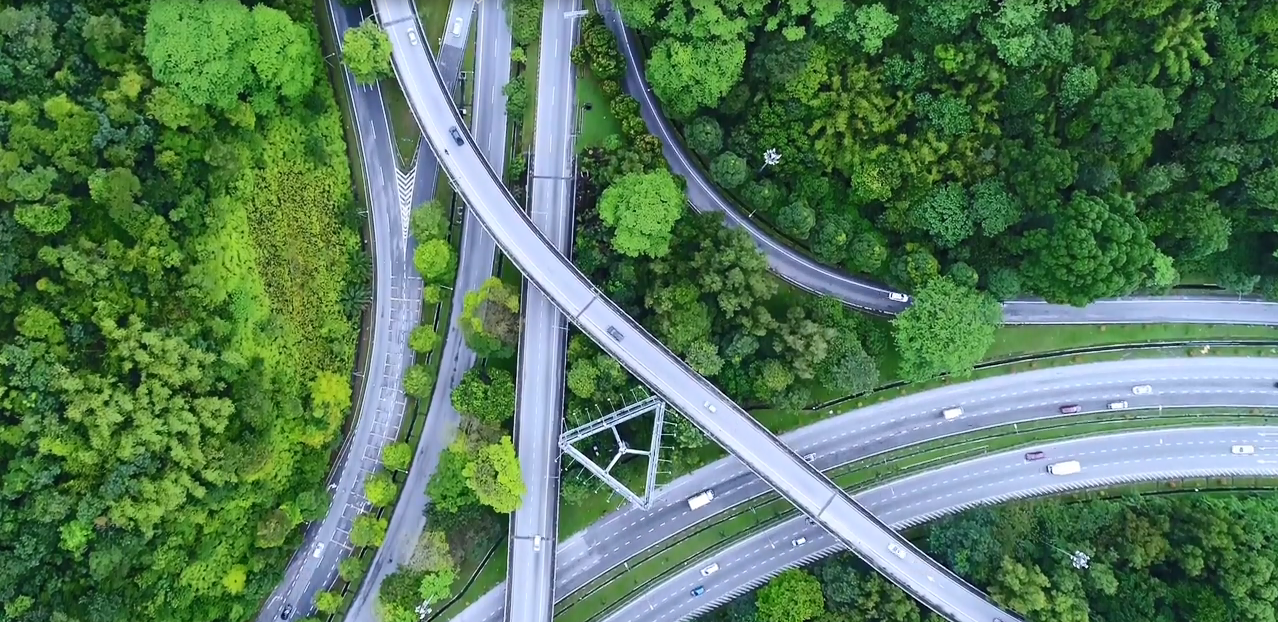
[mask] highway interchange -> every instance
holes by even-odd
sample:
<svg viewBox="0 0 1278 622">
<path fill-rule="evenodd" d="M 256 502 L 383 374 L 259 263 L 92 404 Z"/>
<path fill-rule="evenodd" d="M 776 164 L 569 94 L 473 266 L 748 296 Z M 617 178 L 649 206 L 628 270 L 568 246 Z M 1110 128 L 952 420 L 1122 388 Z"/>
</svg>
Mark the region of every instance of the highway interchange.
<svg viewBox="0 0 1278 622">
<path fill-rule="evenodd" d="M 374 4 L 392 43 L 393 67 L 420 127 L 435 149 L 453 184 L 511 261 L 596 343 L 712 438 L 742 460 L 797 506 L 850 545 L 865 561 L 929 606 L 951 618 L 963 617 L 1017 619 L 996 607 L 985 595 L 962 582 L 957 576 L 931 561 L 868 513 L 818 471 L 791 452 L 766 429 L 651 336 L 596 289 L 533 225 L 475 146 L 447 92 L 427 47 L 413 43 L 420 37 L 412 3 L 407 0 L 379 0 Z M 886 548 L 889 542 L 928 562 L 935 579 L 927 580 L 903 566 Z"/>
<path fill-rule="evenodd" d="M 1106 411 L 1110 401 L 1126 400 L 1131 409 L 1228 406 L 1278 408 L 1278 391 L 1272 384 L 1278 376 L 1278 361 L 1262 358 L 1209 358 L 1205 357 L 1131 360 L 1066 366 L 978 380 L 927 391 L 847 412 L 781 436 L 796 453 L 815 454 L 813 465 L 825 470 L 906 446 L 986 428 L 1062 417 L 1059 406 L 1077 404 L 1084 409 L 1073 417 Z M 649 512 L 625 506 L 561 543 L 555 576 L 557 596 L 562 599 L 620 564 L 693 525 L 772 490 L 730 456 L 673 481 L 662 490 L 663 499 Z M 504 588 L 498 588 L 469 607 L 456 621 L 487 622 L 500 618 Z M 691 512 L 684 500 L 704 489 L 715 489 L 715 499 L 703 509 Z M 940 410 L 960 404 L 966 413 L 959 419 L 946 421 L 939 416 Z M 1149 383 L 1154 391 L 1146 395 L 1133 395 L 1132 386 Z M 1144 410 L 1140 415 L 1158 414 L 1153 410 Z"/>
<path fill-rule="evenodd" d="M 309 603 L 316 592 L 331 585 L 338 561 L 350 550 L 345 541 L 350 521 L 359 510 L 368 508 L 359 494 L 364 476 L 378 467 L 381 447 L 394 437 L 403 418 L 404 397 L 398 381 L 411 358 L 405 346 L 407 332 L 418 322 L 421 284 L 411 266 L 411 241 L 398 233 L 406 230 L 406 219 L 411 207 L 434 195 L 435 163 L 425 139 L 417 157 L 417 174 L 411 202 L 393 196 L 395 163 L 393 139 L 378 87 L 351 88 L 372 209 L 378 291 L 373 304 L 378 324 L 370 344 L 372 363 L 361 401 L 363 413 L 336 472 L 334 510 L 324 522 L 308 531 L 307 544 L 291 564 L 282 584 L 263 609 L 263 619 L 271 619 L 281 602 Z M 1011 322 L 1060 323 L 1175 321 L 1258 324 L 1278 322 L 1278 311 L 1270 304 L 1214 298 L 1185 298 L 1171 302 L 1160 298 L 1110 301 L 1081 310 L 1031 302 L 1010 303 L 1007 312 Z M 434 413 L 452 411 L 442 387 L 455 383 L 474 358 L 458 335 L 450 335 L 443 355 L 447 360 L 441 370 L 439 383 L 431 409 L 432 415 L 405 488 L 410 491 L 422 491 L 440 452 L 456 427 L 456 413 L 437 418 Z M 503 169 L 505 131 L 504 98 L 499 94 L 509 72 L 508 63 L 496 61 L 490 74 L 477 67 L 476 122 L 471 126 L 485 155 L 497 171 Z M 462 260 L 457 283 L 459 293 L 475 287 L 492 272 L 493 243 L 468 210 L 466 232 L 479 232 L 463 236 Z M 384 550 L 394 551 L 401 543 L 409 552 L 425 521 L 418 519 L 426 500 L 419 494 L 404 494 L 400 504 L 416 506 L 394 514 L 409 520 L 394 521 Z M 576 106 L 571 93 L 571 67 L 558 73 L 560 84 L 567 84 L 559 112 L 566 121 L 545 132 L 545 144 L 571 145 L 571 141 L 555 141 L 555 132 L 567 138 L 573 130 L 569 109 Z M 440 71 L 444 77 L 457 74 L 466 37 L 444 42 L 440 56 Z M 358 10 L 331 3 L 338 33 L 362 17 Z M 569 50 L 576 29 L 564 28 L 543 39 L 543 51 L 558 46 Z M 486 4 L 455 0 L 448 19 L 462 16 L 468 34 L 473 7 Z M 797 264 L 823 270 L 817 280 L 853 282 L 850 291 L 858 290 L 854 278 L 833 274 L 801 256 Z M 378 581 L 366 581 L 357 603 L 368 600 Z M 540 532 L 554 521 L 553 514 L 542 504 Z M 483 120 L 485 108 L 500 110 L 500 122 Z M 308 555 L 315 542 L 328 543 L 318 559 Z M 554 546 L 545 546 L 539 563 L 553 562 Z M 883 299 L 869 307 L 881 311 L 893 311 L 890 301 Z M 487 46 L 503 36 L 485 36 L 482 15 L 480 40 Z M 539 128 L 543 109 L 548 117 L 557 105 L 539 106 Z M 759 232 L 760 245 L 772 256 L 767 237 Z M 501 60 L 509 56 L 484 52 L 478 57 Z M 380 15 L 384 26 L 396 19 L 393 12 Z M 379 563 L 382 577 L 396 564 Z M 501 16 L 500 3 L 490 2 L 491 12 Z M 679 143 L 659 134 L 670 145 L 679 150 Z M 620 26 L 614 15 L 607 14 L 615 28 Z M 829 292 L 854 303 L 852 296 Z M 678 174 L 677 158 L 671 158 L 671 165 Z M 543 142 L 539 131 L 537 140 L 539 153 Z M 543 491 L 543 497 L 553 500 L 554 496 Z M 558 416 L 548 418 L 557 426 Z M 400 39 L 395 48 L 408 44 Z M 534 204 L 533 221 L 539 216 Z M 781 276 L 795 280 L 780 269 Z M 358 605 L 352 611 L 368 610 Z M 642 107 L 647 115 L 650 102 Z M 525 295 L 525 306 L 533 296 Z"/>
</svg>

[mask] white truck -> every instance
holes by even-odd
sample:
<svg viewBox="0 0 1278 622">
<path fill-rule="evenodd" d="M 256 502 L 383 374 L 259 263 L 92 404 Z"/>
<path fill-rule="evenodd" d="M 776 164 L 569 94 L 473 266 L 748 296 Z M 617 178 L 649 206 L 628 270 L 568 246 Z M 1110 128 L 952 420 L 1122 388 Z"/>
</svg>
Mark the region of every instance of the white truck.
<svg viewBox="0 0 1278 622">
<path fill-rule="evenodd" d="M 714 491 L 711 489 L 707 489 L 689 498 L 687 502 L 690 509 L 694 511 L 710 503 L 714 498 Z"/>
<path fill-rule="evenodd" d="M 1062 476 L 1075 474 L 1081 472 L 1081 466 L 1078 460 L 1071 460 L 1052 464 L 1047 467 L 1047 471 L 1053 475 Z"/>
</svg>

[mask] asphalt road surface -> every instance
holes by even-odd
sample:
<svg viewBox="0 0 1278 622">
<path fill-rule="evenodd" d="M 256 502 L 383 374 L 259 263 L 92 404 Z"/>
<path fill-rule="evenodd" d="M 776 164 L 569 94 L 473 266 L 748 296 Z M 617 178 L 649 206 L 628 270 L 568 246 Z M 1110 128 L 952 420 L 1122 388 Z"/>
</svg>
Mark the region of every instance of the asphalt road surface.
<svg viewBox="0 0 1278 622">
<path fill-rule="evenodd" d="M 633 33 L 626 29 L 619 14 L 607 0 L 598 0 L 599 11 L 618 39 L 620 50 L 626 60 L 625 90 L 637 100 L 648 130 L 661 141 L 666 159 L 673 172 L 687 180 L 688 201 L 697 211 L 723 213 L 727 224 L 745 229 L 768 259 L 771 268 L 778 276 L 807 291 L 835 297 L 854 307 L 890 314 L 900 313 L 908 304 L 887 299 L 890 287 L 826 266 L 776 239 L 724 197 L 695 162 L 661 109 L 643 74 L 644 58 Z M 1012 301 L 1004 304 L 1005 322 L 1012 324 L 1133 323 L 1228 323 L 1278 325 L 1278 303 L 1248 301 L 1226 296 L 1196 297 L 1142 297 L 1095 303 L 1084 308 L 1049 304 L 1038 301 Z M 778 146 L 784 159 L 785 146 Z"/>
<path fill-rule="evenodd" d="M 1110 402 L 1127 401 L 1130 408 L 1235 406 L 1278 407 L 1278 360 L 1261 358 L 1183 358 L 1120 361 L 1067 366 L 982 379 L 924 392 L 851 411 L 784 435 L 781 439 L 797 453 L 813 456 L 813 464 L 824 470 L 902 447 L 983 428 L 1062 417 L 1059 406 L 1078 404 L 1083 410 L 1080 415 L 1104 411 Z M 662 498 L 650 512 L 626 506 L 559 544 L 556 571 L 556 593 L 561 599 L 630 558 L 693 525 L 772 490 L 731 456 L 675 480 L 661 490 Z M 491 622 L 502 616 L 504 586 L 491 591 L 456 618 L 460 622 Z M 685 499 L 705 489 L 714 489 L 716 498 L 706 507 L 691 512 Z M 939 411 L 961 405 L 964 416 L 945 422 Z M 1150 394 L 1133 395 L 1133 386 L 1150 384 Z M 1142 415 L 1156 415 L 1157 411 L 1142 411 Z"/>
<path fill-rule="evenodd" d="M 517 404 L 514 428 L 516 446 L 526 490 L 521 508 L 512 514 L 508 555 L 508 580 L 519 588 L 509 591 L 505 611 L 519 613 L 519 622 L 551 622 L 554 606 L 554 577 L 560 465 L 557 442 L 561 429 L 566 351 L 567 321 L 550 300 L 534 287 L 525 283 L 523 299 L 524 323 L 521 334 Z M 580 0 L 548 0 L 543 10 L 537 82 L 536 118 L 529 207 L 532 222 L 560 253 L 567 255 L 571 244 L 575 170 L 573 153 L 576 113 L 575 74 L 569 57 L 577 35 L 577 19 L 564 15 L 580 8 Z"/>
<path fill-rule="evenodd" d="M 898 530 L 972 507 L 1040 495 L 1126 483 L 1209 477 L 1278 475 L 1278 434 L 1271 426 L 1170 429 L 1109 435 L 1038 446 L 1048 456 L 1042 461 L 1027 461 L 1022 450 L 984 457 L 907 478 L 860 493 L 856 498 Z M 604 619 L 604 622 L 671 622 L 691 618 L 763 583 L 769 576 L 843 549 L 834 538 L 798 517 L 775 526 L 692 565 Z M 1076 475 L 1054 476 L 1045 471 L 1047 463 L 1078 459 L 1083 469 Z M 1233 445 L 1251 445 L 1256 451 L 1251 455 L 1234 455 Z M 717 562 L 719 571 L 702 577 L 700 569 Z M 706 590 L 698 597 L 691 593 L 698 585 Z"/>
<path fill-rule="evenodd" d="M 927 558 L 879 522 L 818 471 L 790 451 L 757 422 L 665 348 L 603 295 L 550 243 L 520 209 L 469 137 L 426 46 L 412 44 L 412 38 L 420 38 L 410 0 L 378 0 L 375 4 L 392 44 L 394 68 L 416 118 L 441 160 L 452 182 L 501 248 L 533 283 L 607 352 L 734 455 L 739 457 L 797 506 L 840 537 L 884 575 L 948 617 L 1000 617 L 1013 620 L 983 596 L 934 563 L 929 564 L 936 580 L 930 581 L 886 551 L 888 541 L 911 552 L 919 559 Z"/>
<path fill-rule="evenodd" d="M 451 319 L 443 345 L 440 366 L 421 440 L 398 502 L 394 509 L 383 546 L 378 549 L 366 578 L 352 603 L 348 620 L 374 620 L 373 602 L 382 581 L 410 559 L 416 543 L 425 527 L 426 486 L 438 463 L 440 455 L 454 437 L 461 418 L 450 401 L 451 391 L 476 361 L 476 354 L 465 343 L 458 321 L 461 316 L 465 292 L 477 289 L 494 273 L 495 243 L 470 211 L 465 209 L 458 269 L 451 304 Z M 501 106 L 478 106 L 473 117 L 476 135 L 483 137 L 480 147 L 486 157 L 498 166 L 504 162 L 506 118 L 503 98 Z M 452 3 L 440 55 L 452 59 L 451 70 L 455 73 L 464 55 L 476 2 L 461 0 Z M 476 98 L 486 100 L 499 95 L 509 75 L 509 63 L 494 62 L 492 55 L 478 58 L 474 79 Z M 504 28 L 504 22 L 493 25 L 490 11 L 481 11 L 479 18 L 480 36 L 491 35 L 495 55 L 509 59 L 509 45 L 501 47 L 496 32 Z M 455 20 L 462 20 L 461 34 L 452 34 Z M 419 157 L 419 175 L 424 161 Z"/>
</svg>

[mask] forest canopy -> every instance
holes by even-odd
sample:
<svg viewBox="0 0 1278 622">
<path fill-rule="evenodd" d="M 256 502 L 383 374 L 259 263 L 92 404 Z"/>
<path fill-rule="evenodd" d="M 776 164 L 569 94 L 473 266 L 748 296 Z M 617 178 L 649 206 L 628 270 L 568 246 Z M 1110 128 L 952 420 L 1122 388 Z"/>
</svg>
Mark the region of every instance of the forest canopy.
<svg viewBox="0 0 1278 622">
<path fill-rule="evenodd" d="M 330 501 L 323 487 L 331 449 L 350 406 L 355 327 L 367 290 L 367 264 L 362 255 L 339 114 L 326 76 L 308 2 L 243 5 L 234 0 L 96 0 L 85 2 L 9 2 L 0 12 L 0 469 L 0 597 L 5 619 L 19 622 L 231 621 L 252 618 L 301 538 L 300 524 L 324 516 Z"/>
<path fill-rule="evenodd" d="M 1232 291 L 1278 297 L 1278 6 L 1263 0 L 885 0 L 881 2 L 722 0 L 616 0 L 629 25 L 640 30 L 648 47 L 647 76 L 666 113 L 682 123 L 687 142 L 719 185 L 732 190 L 742 204 L 820 260 L 914 290 L 956 266 L 1000 299 L 1032 294 L 1072 305 L 1140 291 L 1164 292 L 1180 282 L 1218 284 Z M 724 179 L 716 164 L 744 158 L 750 179 Z M 762 154 L 772 148 L 783 156 L 775 166 L 763 167 Z"/>
</svg>

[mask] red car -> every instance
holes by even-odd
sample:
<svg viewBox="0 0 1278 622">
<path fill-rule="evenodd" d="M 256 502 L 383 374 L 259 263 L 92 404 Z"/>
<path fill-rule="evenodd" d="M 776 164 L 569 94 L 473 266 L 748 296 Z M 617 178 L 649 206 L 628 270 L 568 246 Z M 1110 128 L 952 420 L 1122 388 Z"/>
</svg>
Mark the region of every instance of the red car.
<svg viewBox="0 0 1278 622">
<path fill-rule="evenodd" d="M 1059 409 L 1062 414 L 1073 414 L 1081 412 L 1081 406 L 1077 405 L 1062 405 Z"/>
<path fill-rule="evenodd" d="M 1029 461 L 1041 460 L 1045 457 L 1045 453 L 1042 451 L 1033 451 L 1025 454 L 1025 459 Z"/>
</svg>

